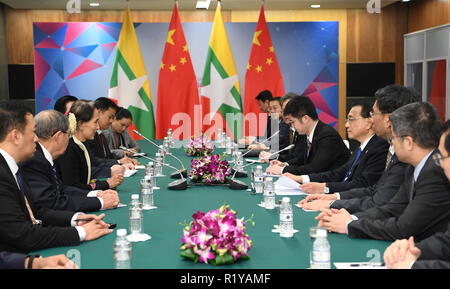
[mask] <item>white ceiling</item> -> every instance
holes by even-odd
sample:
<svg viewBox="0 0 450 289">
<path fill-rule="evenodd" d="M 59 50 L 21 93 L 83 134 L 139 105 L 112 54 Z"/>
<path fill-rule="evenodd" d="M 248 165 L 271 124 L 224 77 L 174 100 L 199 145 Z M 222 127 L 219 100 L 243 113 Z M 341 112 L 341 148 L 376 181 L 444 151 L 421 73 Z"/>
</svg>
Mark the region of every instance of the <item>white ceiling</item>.
<svg viewBox="0 0 450 289">
<path fill-rule="evenodd" d="M 322 9 L 345 8 L 365 8 L 369 0 L 265 0 L 265 8 L 273 10 L 310 9 L 310 4 L 320 4 Z M 15 9 L 66 10 L 66 5 L 69 0 L 0 0 L 2 2 Z M 126 0 L 80 0 L 82 10 L 121 10 L 125 8 L 126 4 Z M 137 10 L 169 10 L 173 9 L 175 0 L 130 0 L 130 8 Z M 262 0 L 222 0 L 222 10 L 259 10 Z M 178 0 L 178 6 L 180 10 L 194 10 L 196 6 L 197 0 Z M 391 4 L 401 0 L 381 0 L 381 7 Z M 209 9 L 215 9 L 217 5 L 217 0 L 212 0 Z M 90 7 L 88 3 L 95 2 L 101 3 L 99 7 Z"/>
</svg>

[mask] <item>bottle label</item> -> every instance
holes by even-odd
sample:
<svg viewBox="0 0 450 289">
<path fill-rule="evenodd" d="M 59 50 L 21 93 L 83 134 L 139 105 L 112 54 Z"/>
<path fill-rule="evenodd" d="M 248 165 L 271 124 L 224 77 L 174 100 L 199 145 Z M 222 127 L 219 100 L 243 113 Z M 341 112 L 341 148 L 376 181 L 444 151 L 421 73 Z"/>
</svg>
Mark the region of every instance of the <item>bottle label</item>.
<svg viewBox="0 0 450 289">
<path fill-rule="evenodd" d="M 314 250 L 313 253 L 313 259 L 315 263 L 326 263 L 330 262 L 330 252 L 328 251 L 324 251 Z"/>
<path fill-rule="evenodd" d="M 293 222 L 293 215 L 290 213 L 280 213 L 280 221 L 283 222 Z"/>
<path fill-rule="evenodd" d="M 263 177 L 261 176 L 255 176 L 254 179 L 255 177 L 255 182 L 261 182 L 262 184 L 263 180 Z"/>
</svg>

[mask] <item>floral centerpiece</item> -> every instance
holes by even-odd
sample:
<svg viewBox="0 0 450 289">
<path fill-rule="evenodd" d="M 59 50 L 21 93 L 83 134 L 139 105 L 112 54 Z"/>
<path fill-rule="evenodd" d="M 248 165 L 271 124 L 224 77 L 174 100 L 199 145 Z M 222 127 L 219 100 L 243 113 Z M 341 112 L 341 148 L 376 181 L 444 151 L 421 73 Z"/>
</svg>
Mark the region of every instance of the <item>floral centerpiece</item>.
<svg viewBox="0 0 450 289">
<path fill-rule="evenodd" d="M 208 139 L 205 135 L 196 138 L 192 137 L 191 138 L 189 144 L 187 145 L 186 152 L 188 156 L 203 156 L 210 155 L 214 149 L 214 143 Z"/>
<path fill-rule="evenodd" d="M 190 172 L 193 181 L 206 184 L 223 184 L 227 182 L 227 178 L 230 174 L 230 167 L 227 161 L 221 159 L 220 155 L 214 155 L 210 156 L 205 156 L 201 158 L 191 159 L 191 168 Z"/>
<path fill-rule="evenodd" d="M 199 211 L 192 216 L 194 220 L 187 224 L 179 224 L 184 225 L 181 250 L 181 256 L 195 262 L 199 262 L 209 263 L 215 265 L 231 264 L 241 259 L 249 259 L 248 252 L 252 246 L 252 242 L 249 237 L 245 232 L 246 228 L 245 226 L 246 222 L 251 222 L 252 226 L 256 225 L 252 220 L 253 216 L 248 220 L 244 221 L 244 218 L 238 219 L 234 210 L 229 209 L 229 205 L 223 205 L 218 209 L 203 213 Z"/>
</svg>

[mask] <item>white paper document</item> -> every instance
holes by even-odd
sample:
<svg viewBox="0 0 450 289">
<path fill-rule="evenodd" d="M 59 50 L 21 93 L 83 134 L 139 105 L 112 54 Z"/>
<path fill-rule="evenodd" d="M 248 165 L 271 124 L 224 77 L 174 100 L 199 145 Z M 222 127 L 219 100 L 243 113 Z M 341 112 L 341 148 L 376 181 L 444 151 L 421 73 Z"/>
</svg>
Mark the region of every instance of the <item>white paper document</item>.
<svg viewBox="0 0 450 289">
<path fill-rule="evenodd" d="M 135 168 L 137 170 L 145 170 L 145 166 L 143 165 L 136 165 Z"/>
<path fill-rule="evenodd" d="M 281 176 L 274 184 L 278 186 L 287 188 L 292 189 L 297 189 L 301 190 L 300 188 L 300 184 L 293 180 L 285 176 Z"/>
<path fill-rule="evenodd" d="M 312 210 L 304 209 L 300 206 L 298 204 L 294 205 L 306 212 L 318 212 L 318 210 Z"/>
<path fill-rule="evenodd" d="M 275 184 L 275 194 L 278 195 L 292 196 L 293 195 L 306 195 L 301 188 L 300 188 L 298 183 L 289 178 L 285 176 L 281 176 L 274 184 Z"/>
<path fill-rule="evenodd" d="M 334 265 L 337 269 L 387 269 L 387 268 L 383 263 L 375 262 L 340 262 L 342 263 L 335 262 Z"/>
<path fill-rule="evenodd" d="M 124 177 L 129 177 L 133 175 L 138 171 L 136 170 L 127 170 L 129 169 L 125 170 Z"/>
<path fill-rule="evenodd" d="M 245 160 L 249 163 L 264 163 L 264 162 L 258 159 L 252 159 L 246 158 Z"/>
</svg>

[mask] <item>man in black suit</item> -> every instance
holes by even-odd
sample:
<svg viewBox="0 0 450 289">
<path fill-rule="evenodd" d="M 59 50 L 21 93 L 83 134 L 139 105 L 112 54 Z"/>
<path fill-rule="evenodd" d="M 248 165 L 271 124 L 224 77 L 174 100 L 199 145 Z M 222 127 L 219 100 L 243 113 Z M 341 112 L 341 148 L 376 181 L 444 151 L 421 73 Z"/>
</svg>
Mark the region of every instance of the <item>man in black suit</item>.
<svg viewBox="0 0 450 289">
<path fill-rule="evenodd" d="M 344 191 L 353 188 L 367 187 L 376 183 L 380 177 L 385 167 L 387 153 L 389 145 L 383 138 L 376 136 L 372 128 L 373 122 L 370 113 L 373 107 L 367 102 L 353 104 L 349 112 L 346 122 L 346 127 L 349 138 L 357 141 L 361 144 L 353 153 L 351 158 L 343 165 L 336 169 L 320 173 L 298 176 L 286 172 L 284 175 L 298 182 L 304 184 L 300 186 L 304 192 L 309 194 L 330 193 Z"/>
<path fill-rule="evenodd" d="M 17 164 L 30 158 L 36 150 L 36 138 L 34 120 L 30 109 L 21 104 L 8 102 L 0 103 L 0 251 L 25 253 L 50 247 L 79 245 L 81 241 L 95 239 L 112 232 L 107 224 L 102 221 L 103 215 L 83 215 L 83 218 L 94 218 L 89 222 L 76 220 L 82 214 L 66 211 L 56 211 L 44 208 L 35 202 L 27 182 Z"/>
<path fill-rule="evenodd" d="M 298 203 L 305 209 L 312 210 L 318 210 L 331 208 L 338 209 L 344 208 L 352 214 L 366 210 L 370 208 L 383 205 L 390 201 L 397 192 L 404 180 L 405 169 L 409 165 L 398 160 L 395 150 L 391 143 L 386 160 L 386 166 L 384 172 L 379 181 L 375 185 L 363 188 L 359 188 L 332 194 L 312 194 Z M 375 94 L 376 100 L 373 106 L 371 114 L 373 122 L 373 129 L 378 136 L 390 141 L 392 132 L 389 118 L 393 111 L 404 105 L 415 102 L 420 101 L 421 96 L 413 89 L 398 85 L 390 85 L 378 90 Z"/>
<path fill-rule="evenodd" d="M 41 111 L 35 118 L 36 131 L 39 141 L 36 146 L 36 152 L 32 158 L 23 162 L 20 166 L 24 176 L 31 188 L 35 201 L 45 208 L 57 210 L 80 211 L 96 211 L 100 209 L 107 209 L 116 208 L 119 203 L 118 192 L 111 190 L 91 192 L 75 187 L 64 185 L 57 175 L 54 160 L 64 153 L 67 147 L 70 131 L 68 118 L 61 113 L 55 110 Z"/>
<path fill-rule="evenodd" d="M 317 218 L 320 226 L 324 226 L 331 231 L 341 233 L 347 233 L 350 238 L 369 238 L 383 240 L 393 240 L 413 236 L 418 240 L 422 240 L 436 233 L 445 231 L 450 220 L 450 184 L 442 169 L 436 165 L 432 157 L 437 151 L 436 147 L 439 142 L 441 124 L 435 108 L 430 103 L 421 102 L 409 104 L 398 109 L 390 116 L 392 127 L 392 140 L 398 159 L 412 165 L 406 169 L 405 180 L 398 192 L 389 203 L 379 207 L 372 208 L 363 212 L 351 215 L 344 209 L 339 210 L 333 209 L 324 210 Z"/>
<path fill-rule="evenodd" d="M 312 101 L 307 96 L 300 96 L 294 98 L 286 105 L 284 113 L 288 118 L 291 126 L 294 127 L 299 134 L 307 136 L 303 145 L 305 148 L 303 155 L 299 155 L 294 159 L 283 163 L 277 160 L 271 161 L 269 166 L 265 172 L 278 175 L 284 173 L 291 173 L 295 175 L 300 175 L 323 172 L 337 168 L 347 162 L 350 156 L 350 153 L 337 131 L 328 125 L 319 120 L 316 109 Z"/>
<path fill-rule="evenodd" d="M 18 253 L 0 252 L 0 269 L 75 269 L 78 267 L 64 255 L 59 255 L 42 258 L 37 255 L 29 255 Z"/>
<path fill-rule="evenodd" d="M 386 249 L 384 253 L 384 260 L 388 268 L 393 269 L 450 269 L 450 222 L 445 233 L 441 232 L 437 233 L 426 239 L 416 244 L 415 244 L 413 235 L 408 239 L 397 240 Z M 450 130 L 448 126 L 441 138 L 439 148 L 440 153 L 435 155 L 435 160 L 438 165 L 442 167 L 446 176 L 450 181 Z M 445 124 L 449 125 L 449 119 Z"/>
</svg>

